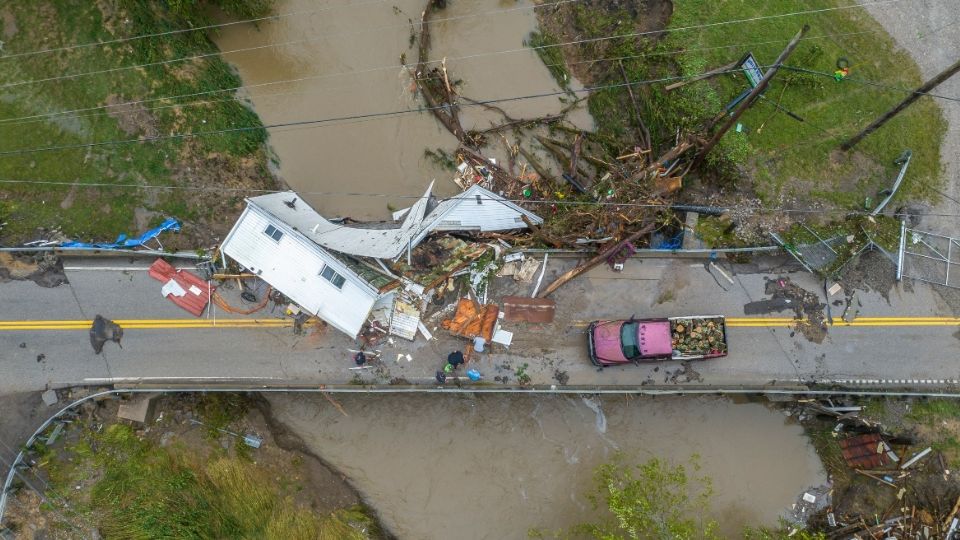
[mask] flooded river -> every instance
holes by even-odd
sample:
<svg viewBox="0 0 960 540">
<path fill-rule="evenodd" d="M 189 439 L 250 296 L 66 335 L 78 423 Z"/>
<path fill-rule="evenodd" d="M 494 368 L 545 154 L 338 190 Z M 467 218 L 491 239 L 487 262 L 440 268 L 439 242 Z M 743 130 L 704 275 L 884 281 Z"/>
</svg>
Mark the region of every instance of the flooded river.
<svg viewBox="0 0 960 540">
<path fill-rule="evenodd" d="M 714 480 L 713 514 L 728 537 L 738 537 L 743 525 L 775 525 L 781 512 L 789 508 L 805 488 L 825 482 L 825 472 L 799 426 L 787 423 L 781 413 L 756 403 L 737 404 L 722 398 L 635 398 L 609 397 L 594 401 L 568 396 L 337 395 L 348 417 L 320 396 L 269 394 L 276 417 L 302 436 L 308 447 L 350 477 L 395 534 L 404 539 L 522 539 L 532 526 L 551 530 L 589 520 L 594 514 L 585 494 L 592 489 L 592 470 L 619 451 L 636 464 L 657 456 L 682 463 L 697 453 L 704 473 Z"/>
<path fill-rule="evenodd" d="M 411 21 L 420 21 L 424 0 L 350 1 L 279 0 L 274 12 L 302 14 L 259 24 L 227 27 L 214 38 L 222 51 L 264 46 L 258 50 L 225 54 L 225 59 L 237 67 L 256 110 L 265 124 L 272 124 L 415 109 L 420 106 L 408 70 L 400 67 L 402 53 L 408 63 L 416 62 L 416 45 L 411 38 Z M 437 179 L 437 192 L 450 195 L 456 191 L 449 174 L 424 156 L 425 149 L 455 149 L 456 140 L 426 112 L 272 130 L 270 142 L 280 159 L 280 172 L 287 183 L 322 213 L 363 218 L 386 218 L 388 202 L 400 207 L 410 202 L 389 195 L 420 195 L 430 180 Z M 453 80 L 462 80 L 461 94 L 478 101 L 559 91 L 558 87 L 536 54 L 522 43 L 537 26 L 532 3 L 527 0 L 457 0 L 436 14 L 432 31 L 432 60 L 445 58 Z M 557 112 L 563 105 L 557 96 L 498 104 L 513 116 L 527 118 Z M 488 127 L 492 117 L 475 107 L 464 107 L 464 127 Z M 331 196 L 308 192 L 357 192 L 388 197 Z M 573 120 L 590 128 L 589 115 L 581 112 Z"/>
<path fill-rule="evenodd" d="M 653 457 L 675 458 L 680 463 L 697 453 L 716 490 L 714 512 L 729 535 L 735 536 L 744 524 L 772 524 L 806 487 L 824 482 L 822 467 L 798 426 L 787 424 L 781 414 L 756 404 L 737 405 L 719 398 L 606 399 L 596 403 L 572 397 L 435 396 L 339 396 L 348 418 L 321 397 L 271 395 L 277 417 L 298 432 L 312 450 L 349 476 L 401 539 L 525 538 L 529 527 L 556 529 L 591 518 L 592 512 L 585 494 L 592 486 L 592 470 L 620 450 L 637 463 Z M 295 41 L 225 57 L 238 68 L 256 110 L 267 124 L 405 110 L 419 107 L 408 71 L 399 66 L 402 53 L 412 63 L 416 55 L 409 22 L 419 20 L 423 0 L 353 1 L 280 0 L 276 13 L 303 13 L 254 26 L 231 26 L 215 37 L 222 51 Z M 404 205 L 395 195 L 418 195 L 434 177 L 441 195 L 455 192 L 448 174 L 423 156 L 425 148 L 452 150 L 457 142 L 426 112 L 271 131 L 271 144 L 279 157 L 281 176 L 323 214 L 386 218 L 388 202 Z M 445 58 L 462 94 L 478 101 L 559 91 L 537 55 L 522 45 L 537 23 L 527 0 L 455 0 L 435 16 L 431 59 Z M 563 104 L 556 96 L 498 104 L 514 117 L 533 117 L 559 111 Z M 475 108 L 464 108 L 464 127 L 485 127 L 496 118 Z M 330 196 L 308 192 L 359 192 L 387 197 Z M 589 129 L 589 116 L 581 113 L 572 120 Z"/>
</svg>

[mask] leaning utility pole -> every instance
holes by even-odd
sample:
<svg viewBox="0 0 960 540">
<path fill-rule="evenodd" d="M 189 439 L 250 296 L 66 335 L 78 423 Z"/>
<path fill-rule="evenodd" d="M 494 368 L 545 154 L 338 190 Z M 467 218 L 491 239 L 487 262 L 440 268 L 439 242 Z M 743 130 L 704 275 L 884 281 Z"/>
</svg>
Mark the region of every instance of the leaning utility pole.
<svg viewBox="0 0 960 540">
<path fill-rule="evenodd" d="M 762 91 L 766 89 L 770 81 L 780 68 L 785 60 L 793 51 L 809 29 L 809 25 L 804 25 L 802 29 L 795 35 L 757 85 L 737 107 L 734 112 L 706 144 L 695 159 L 694 166 L 699 165 L 704 158 L 730 128 L 740 117 Z"/>
<path fill-rule="evenodd" d="M 897 105 L 872 123 L 856 135 L 843 143 L 840 148 L 845 151 L 849 150 L 870 134 L 922 96 L 955 74 L 960 70 L 960 59 L 952 65 L 942 72 L 919 87 Z"/>
</svg>

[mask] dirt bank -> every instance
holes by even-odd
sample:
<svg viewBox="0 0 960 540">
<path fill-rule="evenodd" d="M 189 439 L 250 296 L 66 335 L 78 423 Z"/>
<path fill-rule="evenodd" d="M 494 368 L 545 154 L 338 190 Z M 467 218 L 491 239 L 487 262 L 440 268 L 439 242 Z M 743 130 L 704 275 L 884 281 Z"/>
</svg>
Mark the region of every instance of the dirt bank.
<svg viewBox="0 0 960 540">
<path fill-rule="evenodd" d="M 789 407 L 784 410 L 799 419 L 811 438 L 830 476 L 832 490 L 815 508 L 807 505 L 805 517 L 811 530 L 823 532 L 833 538 L 846 538 L 859 533 L 861 538 L 871 536 L 862 532 L 866 527 L 886 523 L 872 531 L 874 538 L 884 528 L 886 537 L 909 538 L 926 529 L 930 538 L 946 538 L 946 530 L 957 510 L 960 498 L 960 485 L 954 472 L 960 461 L 960 445 L 956 442 L 960 428 L 960 409 L 953 400 L 878 399 L 823 402 L 819 405 L 854 407 L 840 413 L 819 407 L 817 403 Z"/>
<path fill-rule="evenodd" d="M 157 518 L 168 531 L 245 531 L 256 536 L 267 531 L 275 538 L 278 530 L 303 531 L 304 520 L 335 536 L 360 539 L 389 538 L 364 507 L 358 495 L 342 475 L 328 467 L 288 433 L 269 416 L 269 406 L 254 396 L 216 394 L 179 394 L 157 397 L 145 424 L 118 419 L 118 406 L 136 396 L 112 397 L 85 402 L 78 408 L 79 416 L 65 426 L 54 441 L 37 445 L 26 460 L 35 465 L 18 476 L 16 494 L 9 505 L 4 524 L 25 538 L 80 538 L 95 530 L 108 536 L 156 532 L 157 524 L 141 518 L 153 504 L 168 505 L 169 499 L 186 498 L 168 509 L 169 518 Z M 179 516 L 181 505 L 196 495 L 204 501 L 193 514 Z M 251 502 L 241 511 L 258 515 L 241 516 L 231 494 L 242 493 Z M 123 493 L 122 502 L 104 506 L 104 494 L 116 489 Z M 157 499 L 142 499 L 137 482 L 148 482 Z M 3 426 L 4 433 L 23 438 L 25 425 Z M 26 395 L 11 397 L 20 408 L 35 405 Z M 243 443 L 245 434 L 261 441 L 257 449 Z M 207 519 L 203 508 L 215 507 L 219 513 Z M 111 482 L 132 474 L 123 486 L 111 486 Z M 176 486 L 166 484 L 167 480 L 186 473 Z M 279 502 L 282 512 L 267 510 Z M 292 512 L 300 521 L 287 521 Z M 153 464 L 171 462 L 155 470 Z M 254 518 L 263 522 L 244 524 Z M 116 456 L 124 456 L 121 462 L 113 461 Z"/>
</svg>

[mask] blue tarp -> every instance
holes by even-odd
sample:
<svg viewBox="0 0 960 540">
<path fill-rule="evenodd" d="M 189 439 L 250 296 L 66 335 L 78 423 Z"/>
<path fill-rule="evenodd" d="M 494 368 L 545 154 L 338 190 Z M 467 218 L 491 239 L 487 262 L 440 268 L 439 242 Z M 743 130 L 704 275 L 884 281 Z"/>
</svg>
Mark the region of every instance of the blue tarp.
<svg viewBox="0 0 960 540">
<path fill-rule="evenodd" d="M 682 246 L 683 236 L 684 232 L 681 232 L 671 238 L 664 237 L 660 235 L 655 236 L 652 242 L 653 249 L 666 250 L 677 250 Z"/>
<path fill-rule="evenodd" d="M 61 242 L 60 247 L 67 248 L 84 248 L 107 249 L 126 249 L 138 247 L 144 247 L 147 242 L 156 238 L 165 231 L 171 230 L 175 232 L 179 232 L 181 228 L 180 222 L 173 218 L 167 218 L 160 226 L 149 230 L 135 238 L 127 238 L 126 234 L 120 234 L 113 243 L 88 243 L 76 241 Z"/>
</svg>

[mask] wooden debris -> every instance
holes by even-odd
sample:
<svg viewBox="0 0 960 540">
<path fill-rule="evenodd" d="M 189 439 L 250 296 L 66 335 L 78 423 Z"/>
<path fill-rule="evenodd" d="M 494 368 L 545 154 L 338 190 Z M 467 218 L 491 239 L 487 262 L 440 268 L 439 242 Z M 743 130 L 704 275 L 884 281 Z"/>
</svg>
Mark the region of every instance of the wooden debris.
<svg viewBox="0 0 960 540">
<path fill-rule="evenodd" d="M 640 140 L 642 148 L 650 152 L 651 146 L 651 140 L 649 131 L 642 119 L 638 103 L 632 89 L 632 84 L 628 77 L 625 69 L 623 65 L 622 60 L 618 60 L 618 65 L 630 98 L 630 101 L 633 109 L 638 132 L 638 136 Z"/>
<path fill-rule="evenodd" d="M 461 298 L 457 304 L 456 310 L 452 318 L 442 321 L 441 326 L 455 335 L 468 338 L 483 337 L 488 343 L 492 340 L 493 330 L 499 314 L 499 307 L 495 304 L 482 305 L 475 301 L 468 298 Z"/>
<path fill-rule="evenodd" d="M 951 522 L 960 510 L 960 497 L 958 497 L 956 502 L 951 511 L 943 521 L 943 528 L 945 529 L 949 527 Z"/>
<path fill-rule="evenodd" d="M 888 486 L 893 488 L 897 488 L 896 484 L 888 481 L 878 476 L 860 469 L 855 469 L 855 472 L 864 476 L 871 478 Z"/>
<path fill-rule="evenodd" d="M 558 278 L 539 294 L 539 298 L 545 298 L 551 294 L 564 284 L 583 273 L 600 264 L 610 256 L 616 253 L 625 245 L 638 239 L 644 235 L 648 234 L 655 228 L 656 224 L 652 223 L 643 227 L 622 240 L 605 249 L 593 258 L 569 271 Z"/>
<path fill-rule="evenodd" d="M 726 73 L 733 69 L 738 65 L 739 61 L 735 61 L 692 78 L 688 78 L 682 81 L 681 81 L 664 86 L 664 90 L 669 91 L 686 85 L 691 83 L 709 78 Z"/>
</svg>

